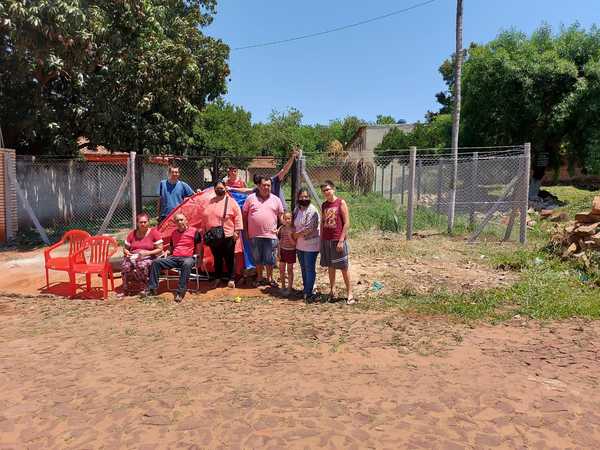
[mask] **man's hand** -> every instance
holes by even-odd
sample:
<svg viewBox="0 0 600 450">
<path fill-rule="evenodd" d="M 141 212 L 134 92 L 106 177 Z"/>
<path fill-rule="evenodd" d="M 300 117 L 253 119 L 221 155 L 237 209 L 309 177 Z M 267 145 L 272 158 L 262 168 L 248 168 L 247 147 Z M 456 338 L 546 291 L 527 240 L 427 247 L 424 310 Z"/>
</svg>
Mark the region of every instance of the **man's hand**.
<svg viewBox="0 0 600 450">
<path fill-rule="evenodd" d="M 233 235 L 233 239 L 235 243 L 239 238 L 239 231 L 234 231 Z"/>
<path fill-rule="evenodd" d="M 342 252 L 344 248 L 344 241 L 339 240 L 337 245 L 336 248 L 336 249 L 338 252 Z"/>
<path fill-rule="evenodd" d="M 128 249 L 124 248 L 123 252 L 125 257 L 129 257 L 131 254 L 131 253 Z"/>
</svg>

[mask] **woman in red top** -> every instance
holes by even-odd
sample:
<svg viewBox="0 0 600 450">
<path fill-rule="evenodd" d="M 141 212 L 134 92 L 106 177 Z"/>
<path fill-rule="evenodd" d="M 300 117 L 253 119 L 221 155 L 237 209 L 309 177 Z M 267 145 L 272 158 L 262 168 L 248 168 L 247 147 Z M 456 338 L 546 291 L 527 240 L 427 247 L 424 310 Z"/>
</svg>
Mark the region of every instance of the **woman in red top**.
<svg viewBox="0 0 600 450">
<path fill-rule="evenodd" d="M 351 282 L 348 268 L 349 266 L 349 251 L 347 241 L 348 232 L 350 225 L 349 211 L 345 201 L 335 195 L 335 188 L 334 183 L 328 180 L 320 186 L 326 200 L 322 205 L 321 236 L 321 256 L 320 265 L 328 268 L 330 287 L 329 300 L 333 301 L 335 297 L 335 286 L 336 270 L 341 270 L 347 292 L 347 304 L 354 304 L 355 300 L 352 293 Z"/>
<path fill-rule="evenodd" d="M 163 252 L 163 242 L 161 234 L 155 229 L 149 227 L 149 217 L 147 213 L 141 213 L 136 216 L 137 225 L 136 229 L 130 232 L 125 240 L 124 257 L 121 270 L 123 281 L 123 293 L 128 293 L 131 281 L 142 283 L 144 289 L 148 281 L 149 270 L 153 260 Z"/>
</svg>

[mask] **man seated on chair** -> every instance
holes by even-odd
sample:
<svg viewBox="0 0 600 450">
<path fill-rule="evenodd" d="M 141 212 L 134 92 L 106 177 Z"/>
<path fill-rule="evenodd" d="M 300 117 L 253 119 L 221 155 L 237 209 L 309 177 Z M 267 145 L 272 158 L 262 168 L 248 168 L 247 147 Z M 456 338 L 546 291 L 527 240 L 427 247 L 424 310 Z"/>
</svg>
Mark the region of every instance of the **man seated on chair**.
<svg viewBox="0 0 600 450">
<path fill-rule="evenodd" d="M 186 216 L 182 213 L 178 213 L 173 217 L 178 229 L 172 232 L 170 248 L 167 251 L 165 257 L 156 259 L 151 265 L 148 286 L 143 295 L 156 295 L 158 287 L 160 272 L 165 269 L 179 269 L 180 273 L 178 289 L 175 294 L 175 302 L 181 302 L 187 291 L 187 284 L 192 270 L 196 262 L 194 254 L 201 253 L 201 233 L 195 228 L 189 226 Z"/>
</svg>

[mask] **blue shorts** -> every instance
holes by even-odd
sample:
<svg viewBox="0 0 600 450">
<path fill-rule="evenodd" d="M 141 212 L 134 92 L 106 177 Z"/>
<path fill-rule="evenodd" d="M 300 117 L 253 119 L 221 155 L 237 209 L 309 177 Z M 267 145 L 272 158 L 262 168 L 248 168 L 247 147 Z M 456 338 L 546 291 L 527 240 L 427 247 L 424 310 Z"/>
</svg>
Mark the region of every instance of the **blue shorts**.
<svg viewBox="0 0 600 450">
<path fill-rule="evenodd" d="M 250 238 L 250 243 L 253 260 L 255 265 L 259 265 L 274 266 L 276 258 L 276 251 L 278 243 L 278 239 L 256 237 L 251 239 Z"/>
</svg>

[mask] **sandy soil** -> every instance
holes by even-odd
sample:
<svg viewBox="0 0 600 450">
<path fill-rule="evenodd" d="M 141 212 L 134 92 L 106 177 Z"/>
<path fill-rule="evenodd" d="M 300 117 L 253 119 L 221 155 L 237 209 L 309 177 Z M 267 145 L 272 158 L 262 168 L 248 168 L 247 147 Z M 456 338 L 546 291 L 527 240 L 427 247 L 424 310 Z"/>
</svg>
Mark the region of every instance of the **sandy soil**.
<svg viewBox="0 0 600 450">
<path fill-rule="evenodd" d="M 509 285 L 518 278 L 514 273 L 490 269 L 481 258 L 476 247 L 467 245 L 460 239 L 451 240 L 444 236 L 431 236 L 409 242 L 399 239 L 397 235 L 385 235 L 375 232 L 362 234 L 351 240 L 351 272 L 356 295 L 363 298 L 398 293 L 424 294 L 438 291 L 463 292 Z M 31 295 L 47 294 L 69 296 L 68 276 L 62 272 L 50 271 L 50 288 L 45 288 L 44 259 L 42 249 L 26 252 L 8 251 L 0 252 L 0 293 Z M 240 284 L 241 288 L 232 293 L 225 290 L 212 290 L 208 284 L 202 286 L 201 297 L 218 299 L 227 296 L 256 297 L 263 296 L 262 292 Z M 78 289 L 78 298 L 101 298 L 99 278 L 92 281 L 95 288 L 91 293 Z M 321 292 L 328 292 L 328 279 L 326 271 L 319 268 L 317 286 Z M 301 287 L 300 269 L 296 263 L 296 289 Z M 338 276 L 339 292 L 343 293 L 341 276 Z M 85 277 L 79 276 L 79 283 L 83 288 Z M 116 279 L 116 288 L 120 291 L 121 279 Z M 277 280 L 280 273 L 275 270 Z"/>
<path fill-rule="evenodd" d="M 166 299 L 93 301 L 22 297 L 1 297 L 0 306 L 0 449 L 130 448 L 135 449 L 187 448 L 340 448 L 430 448 L 449 449 L 472 448 L 598 448 L 600 444 L 600 391 L 599 323 L 574 321 L 545 324 L 519 321 L 499 326 L 480 325 L 473 328 L 435 318 L 409 317 L 396 312 L 366 311 L 341 304 L 313 305 L 281 300 L 204 301 L 192 296 L 179 306 Z"/>
</svg>

